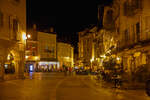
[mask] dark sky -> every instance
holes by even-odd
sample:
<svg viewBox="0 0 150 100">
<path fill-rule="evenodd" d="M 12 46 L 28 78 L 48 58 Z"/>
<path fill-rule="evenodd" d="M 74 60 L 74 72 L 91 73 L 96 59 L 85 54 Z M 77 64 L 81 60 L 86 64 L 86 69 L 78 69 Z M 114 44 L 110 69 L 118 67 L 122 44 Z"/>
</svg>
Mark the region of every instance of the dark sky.
<svg viewBox="0 0 150 100">
<path fill-rule="evenodd" d="M 33 23 L 37 24 L 38 28 L 42 29 L 46 29 L 52 26 L 54 27 L 57 34 L 58 40 L 59 40 L 73 44 L 76 48 L 78 40 L 77 32 L 78 32 L 91 25 L 92 24 L 97 24 L 97 6 L 100 4 L 106 4 L 112 1 L 113 0 L 79 0 L 81 1 L 75 0 L 34 0 L 27 0 L 27 23 L 29 28 Z M 77 49 L 76 50 L 77 52 Z"/>
</svg>

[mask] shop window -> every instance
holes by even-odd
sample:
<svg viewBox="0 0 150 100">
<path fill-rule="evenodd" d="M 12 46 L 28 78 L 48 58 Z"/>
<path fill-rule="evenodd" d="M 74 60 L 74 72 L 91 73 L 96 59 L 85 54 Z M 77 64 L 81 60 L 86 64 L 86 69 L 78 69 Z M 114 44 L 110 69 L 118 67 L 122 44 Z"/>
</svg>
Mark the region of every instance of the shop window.
<svg viewBox="0 0 150 100">
<path fill-rule="evenodd" d="M 14 58 L 12 54 L 9 54 L 7 57 L 7 61 L 4 66 L 5 70 L 6 75 L 7 74 L 11 74 L 15 73 L 15 69 Z"/>
<path fill-rule="evenodd" d="M 5 73 L 7 74 L 11 74 L 15 73 L 15 67 L 14 63 L 9 63 L 11 64 L 6 64 L 4 65 L 5 69 Z"/>
</svg>

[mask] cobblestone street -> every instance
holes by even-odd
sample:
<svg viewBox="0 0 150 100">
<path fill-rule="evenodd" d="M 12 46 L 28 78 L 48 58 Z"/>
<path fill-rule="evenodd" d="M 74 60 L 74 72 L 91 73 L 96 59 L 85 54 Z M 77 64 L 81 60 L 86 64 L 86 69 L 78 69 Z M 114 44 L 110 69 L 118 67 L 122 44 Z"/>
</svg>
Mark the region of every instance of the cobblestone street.
<svg viewBox="0 0 150 100">
<path fill-rule="evenodd" d="M 88 76 L 64 76 L 64 73 L 33 73 L 32 76 L 28 77 L 24 80 L 18 80 L 6 81 L 0 82 L 0 100 L 135 100 L 150 100 L 150 99 L 147 95 L 146 97 L 145 91 L 139 90 L 128 90 L 128 91 L 116 89 L 105 86 L 104 87 L 105 84 L 100 83 L 96 85 Z"/>
</svg>

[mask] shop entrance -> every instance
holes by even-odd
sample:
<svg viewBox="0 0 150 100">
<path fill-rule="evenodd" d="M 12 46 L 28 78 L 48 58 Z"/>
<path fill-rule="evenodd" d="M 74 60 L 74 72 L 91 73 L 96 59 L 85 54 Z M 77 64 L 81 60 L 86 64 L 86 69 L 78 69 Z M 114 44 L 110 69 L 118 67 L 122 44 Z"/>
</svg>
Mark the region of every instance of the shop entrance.
<svg viewBox="0 0 150 100">
<path fill-rule="evenodd" d="M 35 69 L 36 72 L 49 72 L 58 71 L 59 69 L 59 62 L 39 62 L 37 67 Z"/>
<path fill-rule="evenodd" d="M 5 62 L 4 67 L 5 74 L 14 74 L 15 72 L 15 67 L 14 56 L 12 54 L 8 54 L 7 58 L 7 62 Z"/>
</svg>

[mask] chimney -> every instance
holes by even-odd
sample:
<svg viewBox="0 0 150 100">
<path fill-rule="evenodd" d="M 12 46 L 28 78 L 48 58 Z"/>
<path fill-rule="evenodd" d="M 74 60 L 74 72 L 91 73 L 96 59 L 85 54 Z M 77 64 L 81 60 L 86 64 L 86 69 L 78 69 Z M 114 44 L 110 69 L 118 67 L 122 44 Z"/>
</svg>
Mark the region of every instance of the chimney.
<svg viewBox="0 0 150 100">
<path fill-rule="evenodd" d="M 50 27 L 50 32 L 53 33 L 54 32 L 54 28 L 52 27 Z"/>
<path fill-rule="evenodd" d="M 33 24 L 33 30 L 36 30 L 37 27 L 36 24 Z"/>
</svg>

